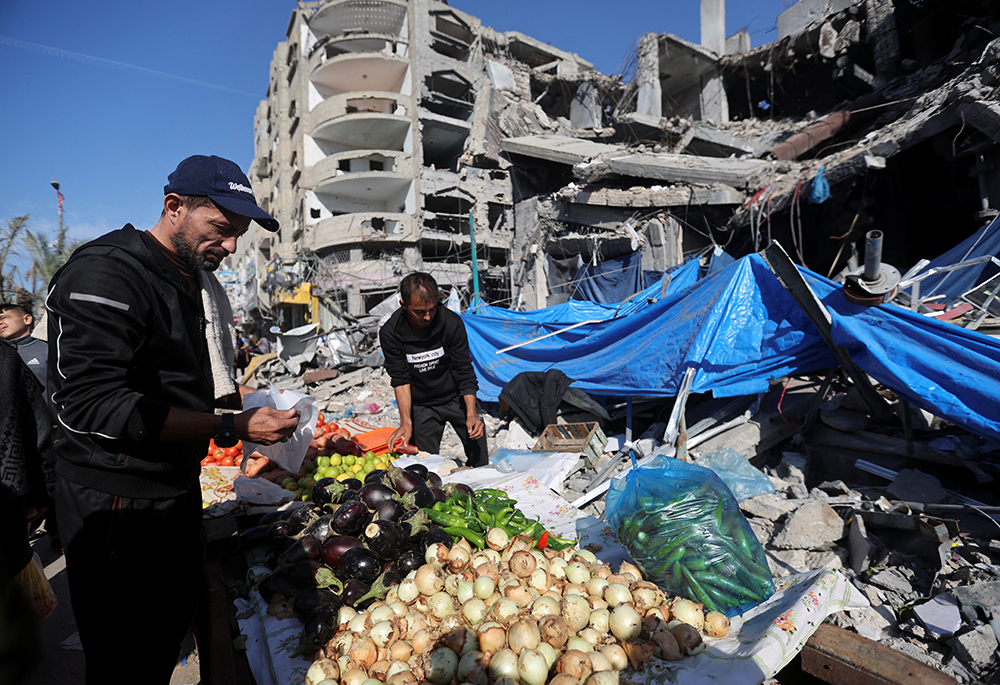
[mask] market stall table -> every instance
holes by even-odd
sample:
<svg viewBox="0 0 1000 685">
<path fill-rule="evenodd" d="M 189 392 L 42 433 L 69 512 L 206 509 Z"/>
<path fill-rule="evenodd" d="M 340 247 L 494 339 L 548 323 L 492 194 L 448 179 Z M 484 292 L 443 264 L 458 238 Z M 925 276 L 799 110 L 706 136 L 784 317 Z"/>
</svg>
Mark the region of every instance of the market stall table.
<svg viewBox="0 0 1000 685">
<path fill-rule="evenodd" d="M 698 655 L 671 662 L 650 659 L 638 669 L 625 672 L 622 677 L 637 683 L 683 682 L 687 684 L 756 685 L 777 673 L 795 656 L 826 617 L 838 611 L 869 606 L 867 600 L 836 570 L 822 570 L 775 580 L 776 592 L 770 599 L 733 621 L 728 636 L 718 639 L 706 638 L 707 649 Z M 627 555 L 608 525 L 578 510 L 529 475 L 521 473 L 504 473 L 492 467 L 457 471 L 442 478 L 446 482 L 463 482 L 475 488 L 490 487 L 505 490 L 527 516 L 538 518 L 547 530 L 561 537 L 578 537 L 580 546 L 592 551 L 600 560 L 616 567 Z M 303 625 L 294 618 L 281 619 L 268 615 L 268 606 L 254 589 L 248 597 L 235 600 L 240 629 L 246 640 L 247 657 L 258 685 L 281 685 L 300 683 L 313 660 L 293 657 Z M 248 585 L 268 571 L 259 554 L 249 560 Z M 401 458 L 396 464 L 421 463 L 434 470 L 445 460 L 439 456 Z"/>
</svg>

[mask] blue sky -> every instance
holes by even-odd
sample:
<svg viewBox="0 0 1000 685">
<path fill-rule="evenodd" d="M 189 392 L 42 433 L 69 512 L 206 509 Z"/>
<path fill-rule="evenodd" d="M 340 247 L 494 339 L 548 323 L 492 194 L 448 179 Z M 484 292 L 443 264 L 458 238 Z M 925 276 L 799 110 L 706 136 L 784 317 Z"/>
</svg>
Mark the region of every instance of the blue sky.
<svg viewBox="0 0 1000 685">
<path fill-rule="evenodd" d="M 30 229 L 52 234 L 57 226 L 56 195 L 49 182 L 57 180 L 65 197 L 65 219 L 75 239 L 90 239 L 130 221 L 139 228 L 151 228 L 159 215 L 166 176 L 182 158 L 192 154 L 219 154 L 247 169 L 253 157 L 253 116 L 266 91 L 270 60 L 296 4 L 290 0 L 184 0 L 155 4 L 118 0 L 83 2 L 79 0 L 1 0 L 0 5 L 0 142 L 5 162 L 0 168 L 0 222 L 30 213 Z M 639 36 L 648 31 L 672 33 L 698 43 L 700 0 L 639 0 L 615 4 L 600 0 L 452 0 L 452 6 L 478 17 L 499 31 L 516 30 L 587 59 L 602 73 L 616 73 Z M 727 35 L 747 27 L 754 46 L 776 40 L 776 18 L 793 0 L 730 0 L 727 9 Z"/>
</svg>

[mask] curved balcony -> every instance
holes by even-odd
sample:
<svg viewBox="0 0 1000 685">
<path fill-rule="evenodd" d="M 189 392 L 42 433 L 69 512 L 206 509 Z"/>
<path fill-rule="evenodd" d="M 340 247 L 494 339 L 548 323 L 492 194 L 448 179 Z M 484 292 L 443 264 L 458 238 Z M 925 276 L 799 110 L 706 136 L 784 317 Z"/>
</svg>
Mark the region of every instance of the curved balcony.
<svg viewBox="0 0 1000 685">
<path fill-rule="evenodd" d="M 311 136 L 324 150 L 325 154 L 333 154 L 348 150 L 385 150 L 396 151 L 403 150 L 412 121 L 409 117 L 367 113 L 348 114 L 322 121 L 313 127 Z"/>
<path fill-rule="evenodd" d="M 380 241 L 392 243 L 417 241 L 417 236 L 412 215 L 404 213 L 374 212 L 360 212 L 346 215 L 332 216 L 319 221 L 311 227 L 310 232 L 313 251 L 320 251 L 341 246 Z"/>
<path fill-rule="evenodd" d="M 383 33 L 401 37 L 405 37 L 407 30 L 407 0 L 334 0 L 319 7 L 309 20 L 310 29 L 317 35 L 327 35 L 336 37 L 349 33 Z"/>
<path fill-rule="evenodd" d="M 304 184 L 308 187 L 317 187 L 330 181 L 354 174 L 367 173 L 379 173 L 410 178 L 414 176 L 412 155 L 394 150 L 353 150 L 341 152 L 327 156 L 306 170 Z"/>
<path fill-rule="evenodd" d="M 341 94 L 326 98 L 315 105 L 311 111 L 311 120 L 315 126 L 348 114 L 365 113 L 405 116 L 411 111 L 411 97 L 396 92 L 380 91 L 361 91 Z"/>
<path fill-rule="evenodd" d="M 401 57 L 370 52 L 348 53 L 327 57 L 325 51 L 318 51 L 310 60 L 310 80 L 321 93 L 326 96 L 363 91 L 379 91 L 400 93 L 408 90 L 406 80 L 409 62 Z"/>
</svg>

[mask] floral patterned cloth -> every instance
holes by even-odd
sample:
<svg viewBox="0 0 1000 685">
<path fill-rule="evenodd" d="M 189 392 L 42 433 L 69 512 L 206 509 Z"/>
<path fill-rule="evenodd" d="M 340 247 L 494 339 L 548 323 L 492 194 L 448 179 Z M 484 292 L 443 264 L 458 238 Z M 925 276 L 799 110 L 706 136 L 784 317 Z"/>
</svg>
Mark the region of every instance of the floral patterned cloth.
<svg viewBox="0 0 1000 685">
<path fill-rule="evenodd" d="M 839 611 L 870 606 L 867 600 L 842 574 L 834 570 L 820 570 L 775 580 L 776 592 L 769 600 L 733 620 L 730 632 L 725 638 L 707 638 L 705 652 L 674 662 L 651 659 L 640 668 L 622 673 L 622 679 L 645 685 L 657 685 L 682 682 L 686 685 L 757 685 L 778 672 L 796 655 L 826 616 Z M 578 538 L 581 545 L 615 568 L 627 555 L 608 524 L 578 510 L 529 475 L 521 473 L 506 474 L 489 467 L 457 471 L 443 478 L 444 482 L 465 482 L 474 488 L 495 487 L 510 493 L 526 516 L 538 518 L 548 530 L 562 537 Z M 258 685 L 281 685 L 302 683 L 311 661 L 292 657 L 303 625 L 294 618 L 280 620 L 267 614 L 267 605 L 254 590 L 249 601 L 237 600 L 238 617 L 241 631 L 248 638 L 246 643 L 252 671 Z M 403 458 L 397 462 L 401 467 L 417 461 L 434 470 L 445 460 L 442 456 L 430 455 Z M 251 560 L 250 579 L 267 571 L 265 566 Z"/>
</svg>

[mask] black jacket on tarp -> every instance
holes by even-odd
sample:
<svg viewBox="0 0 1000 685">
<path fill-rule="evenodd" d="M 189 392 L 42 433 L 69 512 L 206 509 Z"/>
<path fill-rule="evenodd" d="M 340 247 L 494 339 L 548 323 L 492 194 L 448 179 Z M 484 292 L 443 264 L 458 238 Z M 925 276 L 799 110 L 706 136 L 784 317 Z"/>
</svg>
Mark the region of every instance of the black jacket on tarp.
<svg viewBox="0 0 1000 685">
<path fill-rule="evenodd" d="M 528 430 L 533 433 L 538 433 L 548 425 L 556 423 L 557 411 L 563 396 L 574 380 L 555 368 L 544 372 L 521 372 L 505 385 L 499 396 L 501 403 L 510 406 Z"/>
<path fill-rule="evenodd" d="M 421 338 L 413 332 L 402 308 L 394 312 L 382 327 L 379 334 L 386 369 L 390 376 L 392 387 L 410 384 L 411 398 L 414 405 L 423 406 L 441 405 L 460 396 L 477 394 L 478 384 L 472 364 L 467 334 L 461 316 L 442 306 L 438 306 L 426 337 Z"/>
<path fill-rule="evenodd" d="M 47 298 L 49 354 L 48 393 L 65 437 L 56 444 L 58 475 L 101 492 L 134 498 L 166 499 L 199 489 L 200 460 L 207 449 L 207 441 L 159 442 L 159 436 L 170 407 L 205 413 L 213 412 L 214 394 L 200 301 L 189 293 L 180 271 L 163 253 L 151 236 L 128 225 L 78 248 L 52 280 Z"/>
</svg>

